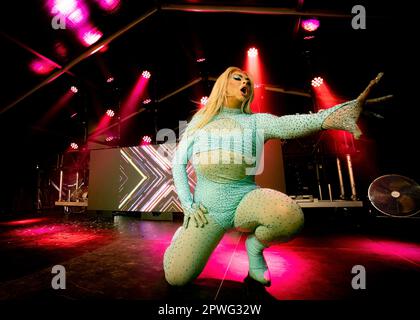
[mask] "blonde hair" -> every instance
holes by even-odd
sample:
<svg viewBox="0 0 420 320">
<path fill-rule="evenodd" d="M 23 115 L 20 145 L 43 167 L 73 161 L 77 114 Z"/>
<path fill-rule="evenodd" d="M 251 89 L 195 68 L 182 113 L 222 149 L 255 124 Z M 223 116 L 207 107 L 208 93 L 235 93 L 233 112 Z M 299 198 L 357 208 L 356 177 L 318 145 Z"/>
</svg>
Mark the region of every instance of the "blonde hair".
<svg viewBox="0 0 420 320">
<path fill-rule="evenodd" d="M 248 114 L 252 113 L 250 105 L 254 97 L 254 84 L 252 79 L 249 74 L 241 70 L 240 68 L 231 66 L 226 69 L 218 78 L 215 83 L 213 87 L 210 95 L 205 106 L 199 110 L 193 115 L 192 120 L 201 115 L 201 120 L 197 121 L 197 123 L 189 129 L 188 133 L 191 134 L 195 131 L 205 126 L 215 115 L 219 113 L 221 109 L 227 102 L 227 90 L 228 80 L 233 73 L 238 71 L 246 74 L 250 80 L 251 84 L 250 94 L 248 99 L 244 100 L 241 107 L 242 112 Z"/>
</svg>

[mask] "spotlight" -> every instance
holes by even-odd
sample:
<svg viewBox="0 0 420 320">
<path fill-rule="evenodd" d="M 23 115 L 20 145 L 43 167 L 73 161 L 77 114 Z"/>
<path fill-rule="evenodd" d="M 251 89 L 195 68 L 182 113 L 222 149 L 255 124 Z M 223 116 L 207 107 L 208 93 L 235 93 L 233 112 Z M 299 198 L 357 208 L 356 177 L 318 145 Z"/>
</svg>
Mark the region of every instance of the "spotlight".
<svg viewBox="0 0 420 320">
<path fill-rule="evenodd" d="M 77 4 L 76 0 L 53 0 L 51 4 L 51 12 L 52 14 L 56 14 L 58 13 L 67 16 L 77 8 Z"/>
<path fill-rule="evenodd" d="M 248 57 L 256 57 L 258 54 L 258 49 L 255 48 L 255 47 L 251 47 L 253 48 L 248 49 Z"/>
<path fill-rule="evenodd" d="M 71 149 L 76 150 L 79 148 L 77 143 L 73 142 L 70 144 Z"/>
<path fill-rule="evenodd" d="M 208 97 L 207 96 L 203 96 L 200 100 L 201 105 L 205 106 L 206 105 L 208 101 Z"/>
<path fill-rule="evenodd" d="M 151 137 L 146 135 L 147 136 L 143 136 L 142 140 L 141 145 L 148 145 L 150 144 L 152 140 Z"/>
<path fill-rule="evenodd" d="M 312 32 L 318 29 L 319 25 L 320 25 L 320 21 L 317 19 L 314 18 L 310 19 L 306 19 L 302 21 L 301 25 L 304 30 L 308 32 Z"/>
<path fill-rule="evenodd" d="M 148 71 L 146 70 L 142 72 L 142 77 L 148 79 L 151 77 L 151 73 Z"/>
<path fill-rule="evenodd" d="M 106 112 L 106 115 L 112 118 L 113 116 L 114 118 L 115 113 L 112 109 L 108 109 Z"/>
<path fill-rule="evenodd" d="M 30 64 L 30 68 L 34 73 L 42 75 L 45 75 L 51 72 L 55 67 L 49 61 L 40 59 L 34 59 Z"/>
<path fill-rule="evenodd" d="M 108 142 L 113 141 L 114 140 L 114 136 L 108 136 L 108 138 L 107 136 L 105 140 Z"/>
<path fill-rule="evenodd" d="M 206 61 L 207 60 L 203 57 L 204 58 L 199 58 L 195 61 L 199 63 Z"/>
<path fill-rule="evenodd" d="M 151 103 L 151 99 L 146 99 L 141 103 L 146 104 L 147 104 Z"/>
<path fill-rule="evenodd" d="M 93 28 L 82 30 L 80 34 L 80 37 L 85 46 L 89 46 L 93 44 L 99 40 L 103 35 L 102 32 L 97 29 L 98 28 L 93 27 Z"/>
<path fill-rule="evenodd" d="M 78 88 L 75 86 L 71 86 L 70 90 L 74 93 L 77 93 L 78 92 Z"/>
<path fill-rule="evenodd" d="M 98 0 L 96 1 L 100 4 L 99 5 L 103 10 L 108 11 L 110 12 L 115 10 L 118 9 L 118 8 L 120 4 L 120 0 Z"/>
<path fill-rule="evenodd" d="M 312 79 L 311 84 L 314 87 L 319 87 L 321 86 L 323 82 L 323 78 L 319 77 L 314 77 L 316 78 Z"/>
<path fill-rule="evenodd" d="M 114 81 L 114 78 L 113 77 L 109 77 L 106 81 L 108 82 L 106 83 L 110 83 Z"/>
<path fill-rule="evenodd" d="M 72 24 L 76 26 L 77 25 L 82 23 L 86 19 L 81 8 L 77 8 L 77 9 L 70 13 L 68 17 L 68 18 Z"/>
</svg>

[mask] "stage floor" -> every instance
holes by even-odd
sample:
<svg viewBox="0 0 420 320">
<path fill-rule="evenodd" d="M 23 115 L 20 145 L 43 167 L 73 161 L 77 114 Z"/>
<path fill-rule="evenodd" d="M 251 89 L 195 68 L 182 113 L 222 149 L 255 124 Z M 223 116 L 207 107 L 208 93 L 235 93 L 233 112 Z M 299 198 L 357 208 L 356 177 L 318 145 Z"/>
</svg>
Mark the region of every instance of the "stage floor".
<svg viewBox="0 0 420 320">
<path fill-rule="evenodd" d="M 273 246 L 265 251 L 272 277 L 272 287 L 265 288 L 252 283 L 244 283 L 248 264 L 244 243 L 246 235 L 236 231 L 227 232 L 199 278 L 190 285 L 180 288 L 171 287 L 165 282 L 162 265 L 163 254 L 181 221 L 145 221 L 136 216 L 82 213 L 74 214 L 40 212 L 32 215 L 19 215 L 0 221 L 0 254 L 1 258 L 0 289 L 0 300 L 34 300 L 39 301 L 132 299 L 169 301 L 174 300 L 251 301 L 357 299 L 413 299 L 420 285 L 420 249 L 419 238 L 411 221 L 403 222 L 413 228 L 402 230 L 401 222 L 389 221 L 385 223 L 377 218 L 362 226 L 350 219 L 326 218 L 322 220 L 310 213 L 307 214 L 307 224 L 299 237 L 288 243 Z M 54 290 L 51 286 L 53 265 L 63 265 L 66 270 L 66 290 Z M 364 266 L 366 273 L 366 290 L 352 288 L 352 268 L 357 265 Z"/>
</svg>

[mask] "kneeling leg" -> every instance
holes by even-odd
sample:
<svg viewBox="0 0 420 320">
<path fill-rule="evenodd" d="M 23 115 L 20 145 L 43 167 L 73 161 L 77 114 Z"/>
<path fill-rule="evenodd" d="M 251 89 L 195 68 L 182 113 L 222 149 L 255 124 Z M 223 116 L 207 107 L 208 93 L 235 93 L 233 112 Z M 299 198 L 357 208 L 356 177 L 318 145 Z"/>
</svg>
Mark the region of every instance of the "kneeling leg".
<svg viewBox="0 0 420 320">
<path fill-rule="evenodd" d="M 225 230 L 218 224 L 214 220 L 211 216 L 206 215 L 208 223 L 201 227 L 195 227 L 191 222 L 186 229 L 180 227 L 175 234 L 170 245 L 166 250 L 164 256 L 164 267 L 165 277 L 168 283 L 175 286 L 181 286 L 186 284 L 195 279 L 201 272 L 204 268 L 211 254 L 223 236 Z"/>
</svg>

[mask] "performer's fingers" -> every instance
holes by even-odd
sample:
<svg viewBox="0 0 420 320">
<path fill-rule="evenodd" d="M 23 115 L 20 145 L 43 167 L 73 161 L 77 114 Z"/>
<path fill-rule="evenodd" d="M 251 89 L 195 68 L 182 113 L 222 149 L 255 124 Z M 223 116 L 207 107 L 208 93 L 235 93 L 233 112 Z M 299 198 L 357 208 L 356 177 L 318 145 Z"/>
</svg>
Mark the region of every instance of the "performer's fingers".
<svg viewBox="0 0 420 320">
<path fill-rule="evenodd" d="M 206 207 L 202 204 L 200 202 L 200 208 L 204 213 L 208 213 L 208 211 Z"/>
<path fill-rule="evenodd" d="M 202 227 L 203 227 L 205 223 L 204 221 L 203 214 L 202 212 L 198 210 L 195 215 L 196 218 L 199 226 Z"/>
<path fill-rule="evenodd" d="M 195 225 L 196 227 L 200 227 L 199 226 L 198 220 L 196 214 L 191 215 L 193 216 L 193 221 L 194 219 Z"/>
<path fill-rule="evenodd" d="M 190 218 L 191 217 L 186 217 L 185 215 L 183 225 L 184 229 L 187 229 L 188 227 L 189 222 Z"/>
<path fill-rule="evenodd" d="M 372 104 L 379 103 L 389 100 L 393 98 L 393 95 L 388 95 L 380 97 L 377 98 L 367 99 L 365 103 L 366 103 L 366 105 Z"/>
<path fill-rule="evenodd" d="M 380 81 L 384 74 L 384 72 L 380 72 L 377 76 L 374 81 L 376 81 L 377 84 L 379 81 Z"/>
<path fill-rule="evenodd" d="M 204 213 L 206 214 L 203 213 L 203 219 L 205 224 L 209 223 L 206 217 L 207 212 Z"/>
<path fill-rule="evenodd" d="M 208 222 L 205 216 L 204 212 L 200 211 L 199 212 L 198 214 L 200 218 L 202 223 L 203 223 L 203 226 L 208 223 Z"/>
<path fill-rule="evenodd" d="M 359 96 L 357 99 L 361 103 L 363 104 L 365 101 L 367 97 L 375 85 L 379 82 L 382 77 L 384 73 L 382 72 L 381 72 L 372 80 L 366 88 Z"/>
</svg>

